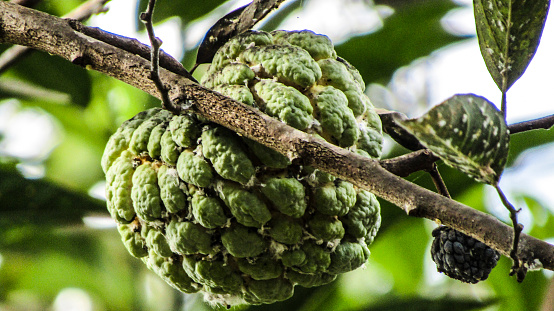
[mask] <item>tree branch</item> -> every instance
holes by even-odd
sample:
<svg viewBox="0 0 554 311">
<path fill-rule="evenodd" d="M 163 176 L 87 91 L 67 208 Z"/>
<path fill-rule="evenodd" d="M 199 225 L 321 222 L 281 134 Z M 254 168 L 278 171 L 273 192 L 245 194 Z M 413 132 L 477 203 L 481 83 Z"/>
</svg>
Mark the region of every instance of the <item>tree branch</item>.
<svg viewBox="0 0 554 311">
<path fill-rule="evenodd" d="M 532 130 L 539 129 L 550 129 L 554 124 L 554 115 L 550 115 L 548 116 L 536 119 L 525 121 L 509 125 L 508 128 L 510 130 L 510 134 L 514 134 Z"/>
<path fill-rule="evenodd" d="M 162 43 L 161 39 L 155 36 L 152 20 L 155 4 L 156 0 L 149 0 L 148 5 L 146 11 L 140 14 L 140 19 L 145 25 L 151 45 L 151 49 L 150 58 L 151 66 L 150 71 L 151 79 L 155 84 L 158 90 L 161 95 L 162 103 L 162 107 L 173 112 L 178 112 L 178 108 L 173 106 L 169 99 L 167 91 L 160 78 L 159 73 L 160 47 Z"/>
<path fill-rule="evenodd" d="M 256 24 L 266 16 L 273 10 L 277 8 L 284 0 L 254 0 L 250 3 L 229 13 L 216 22 L 208 31 L 204 39 L 198 49 L 196 63 L 191 71 L 192 72 L 196 69 L 199 64 L 211 62 L 217 50 L 230 38 L 252 28 Z"/>
<path fill-rule="evenodd" d="M 86 26 L 76 21 L 74 22 L 70 22 L 71 27 L 84 35 L 106 43 L 109 45 L 119 48 L 148 60 L 150 59 L 151 49 L 136 39 L 117 35 L 107 32 L 95 27 Z M 168 70 L 185 77 L 191 80 L 196 81 L 193 77 L 183 66 L 180 62 L 161 49 L 160 48 L 159 62 L 160 66 Z"/>
<path fill-rule="evenodd" d="M 388 171 L 398 176 L 402 177 L 406 177 L 413 173 L 417 171 L 426 170 L 430 170 L 433 168 L 433 164 L 440 159 L 432 153 L 429 149 L 423 149 L 390 159 L 381 160 L 380 163 L 381 166 Z"/>
<path fill-rule="evenodd" d="M 351 182 L 402 208 L 408 215 L 436 220 L 483 242 L 508 257 L 512 247 L 513 229 L 492 216 L 481 212 L 409 182 L 385 170 L 379 162 L 350 152 L 288 126 L 256 110 L 203 87 L 191 80 L 160 67 L 160 79 L 169 89 L 169 97 L 177 105 L 190 108 L 194 112 L 274 149 L 303 164 L 312 166 Z M 74 31 L 65 20 L 6 2 L 0 2 L 0 42 L 24 45 L 60 56 L 72 62 L 98 71 L 127 83 L 159 98 L 160 94 L 149 76 L 150 62 L 143 58 Z M 530 269 L 542 268 L 554 270 L 554 246 L 522 233 L 517 257 Z"/>
<path fill-rule="evenodd" d="M 109 0 L 89 0 L 64 16 L 64 18 L 69 18 L 81 21 L 86 20 L 93 15 L 106 11 L 104 6 Z M 19 60 L 29 54 L 32 50 L 24 46 L 14 46 L 4 51 L 0 56 L 0 74 L 9 68 Z M 14 2 L 20 5 L 27 6 L 35 5 L 38 1 L 22 1 Z"/>
</svg>

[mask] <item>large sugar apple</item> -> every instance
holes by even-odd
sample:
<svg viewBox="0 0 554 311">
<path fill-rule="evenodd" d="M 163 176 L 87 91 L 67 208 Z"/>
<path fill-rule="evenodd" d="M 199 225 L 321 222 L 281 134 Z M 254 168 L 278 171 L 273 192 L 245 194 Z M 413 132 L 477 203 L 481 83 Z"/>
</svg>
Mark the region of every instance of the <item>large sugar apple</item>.
<svg viewBox="0 0 554 311">
<path fill-rule="evenodd" d="M 369 254 L 368 246 L 373 240 L 380 225 L 380 207 L 374 195 L 315 168 L 292 164 L 287 158 L 264 146 L 192 114 L 174 115 L 163 109 L 150 109 L 125 122 L 109 140 L 102 161 L 107 181 L 107 205 L 128 250 L 172 286 L 186 293 L 204 292 L 206 300 L 227 305 L 244 303 L 259 304 L 284 300 L 292 296 L 295 284 L 307 287 L 318 286 L 333 281 L 337 275 L 356 269 L 365 263 Z M 250 31 L 231 39 L 217 53 L 201 84 L 236 100 L 252 106 L 296 128 L 321 137 L 332 143 L 369 157 L 380 157 L 382 139 L 379 119 L 364 92 L 364 83 L 357 70 L 337 56 L 328 37 L 307 31 L 288 32 L 276 31 L 271 33 Z"/>
</svg>

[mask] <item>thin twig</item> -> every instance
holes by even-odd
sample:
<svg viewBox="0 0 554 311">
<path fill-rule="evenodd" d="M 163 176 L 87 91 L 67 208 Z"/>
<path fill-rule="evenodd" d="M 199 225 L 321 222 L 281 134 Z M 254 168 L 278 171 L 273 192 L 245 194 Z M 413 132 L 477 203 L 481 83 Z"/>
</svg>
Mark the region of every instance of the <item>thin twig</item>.
<svg viewBox="0 0 554 311">
<path fill-rule="evenodd" d="M 514 230 L 512 245 L 512 249 L 510 255 L 513 261 L 513 265 L 510 274 L 511 275 L 517 274 L 517 281 L 522 282 L 525 277 L 527 268 L 522 263 L 517 254 L 518 250 L 518 246 L 520 238 L 521 233 L 523 229 L 523 225 L 518 222 L 517 215 L 521 209 L 516 209 L 508 200 L 497 184 L 494 186 L 503 204 L 509 211 L 513 226 Z"/>
<path fill-rule="evenodd" d="M 101 28 L 86 26 L 80 23 L 70 21 L 70 26 L 75 30 L 87 36 L 124 50 L 148 60 L 151 60 L 151 48 L 145 45 L 135 38 L 130 38 L 103 31 Z M 160 48 L 159 55 L 159 66 L 170 71 L 187 78 L 195 82 L 197 82 L 193 76 L 186 70 L 180 62 L 164 51 Z"/>
<path fill-rule="evenodd" d="M 398 125 L 399 121 L 404 121 L 408 119 L 405 115 L 399 112 L 382 109 L 375 109 L 381 119 L 383 131 L 399 144 L 404 147 L 412 151 L 420 150 L 425 148 L 418 140 L 418 139 L 407 131 L 402 127 Z"/>
<path fill-rule="evenodd" d="M 554 115 L 550 115 L 548 116 L 539 118 L 512 124 L 508 126 L 510 134 L 514 134 L 532 130 L 539 129 L 550 129 L 554 124 Z"/>
<path fill-rule="evenodd" d="M 437 190 L 439 194 L 440 194 L 448 198 L 452 198 L 451 197 L 447 188 L 447 187 L 438 170 L 436 163 L 432 163 L 431 168 L 426 171 L 430 174 L 430 175 Z"/>
<path fill-rule="evenodd" d="M 140 14 L 140 20 L 145 24 L 151 44 L 151 78 L 160 93 L 162 101 L 162 104 L 164 108 L 178 114 L 179 109 L 171 104 L 168 93 L 168 89 L 164 85 L 160 78 L 159 73 L 159 61 L 160 47 L 162 43 L 160 39 L 155 36 L 153 27 L 152 18 L 156 0 L 149 0 L 147 10 Z"/>
<path fill-rule="evenodd" d="M 398 176 L 402 177 L 406 177 L 415 172 L 423 170 L 428 170 L 432 168 L 432 166 L 439 158 L 435 155 L 428 149 L 422 149 L 417 151 L 393 158 L 389 159 L 381 160 L 380 165 L 388 171 Z"/>
<path fill-rule="evenodd" d="M 501 105 L 501 111 L 503 115 L 504 119 L 506 119 L 507 113 L 507 100 L 506 95 L 507 97 L 507 92 L 505 91 L 502 92 Z"/>
<path fill-rule="evenodd" d="M 82 21 L 89 19 L 92 15 L 107 11 L 106 10 L 105 5 L 109 0 L 89 0 L 62 17 L 65 18 Z M 32 51 L 29 47 L 13 46 L 3 52 L 0 56 L 0 74 L 8 69 Z M 34 4 L 38 1 L 28 1 L 23 4 L 28 5 Z M 20 1 L 18 2 L 22 3 L 25 1 Z"/>
<path fill-rule="evenodd" d="M 0 56 L 0 74 L 1 74 L 10 68 L 16 63 L 24 57 L 31 53 L 33 50 L 29 48 L 24 46 L 14 45 L 3 52 Z"/>
</svg>

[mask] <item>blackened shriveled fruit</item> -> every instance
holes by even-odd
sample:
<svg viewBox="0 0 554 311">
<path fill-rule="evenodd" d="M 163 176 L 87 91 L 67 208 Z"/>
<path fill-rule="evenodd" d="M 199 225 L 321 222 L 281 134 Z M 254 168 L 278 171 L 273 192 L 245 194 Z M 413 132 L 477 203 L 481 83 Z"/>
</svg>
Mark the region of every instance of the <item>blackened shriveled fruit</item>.
<svg viewBox="0 0 554 311">
<path fill-rule="evenodd" d="M 481 242 L 449 227 L 441 226 L 434 229 L 432 233 L 434 238 L 431 250 L 432 259 L 436 263 L 438 272 L 442 272 L 451 278 L 459 280 L 463 282 L 475 284 L 480 281 L 487 279 L 490 272 L 495 267 L 500 256 L 498 252 Z"/>
</svg>

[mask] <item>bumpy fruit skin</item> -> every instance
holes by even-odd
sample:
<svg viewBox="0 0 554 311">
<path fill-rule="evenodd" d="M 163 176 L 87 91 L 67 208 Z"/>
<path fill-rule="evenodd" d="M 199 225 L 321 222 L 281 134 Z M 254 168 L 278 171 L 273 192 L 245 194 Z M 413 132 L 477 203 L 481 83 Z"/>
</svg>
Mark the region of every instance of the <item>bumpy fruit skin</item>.
<svg viewBox="0 0 554 311">
<path fill-rule="evenodd" d="M 284 155 L 192 114 L 173 115 L 162 109 L 150 109 L 125 122 L 109 140 L 101 163 L 107 180 L 107 203 L 109 212 L 116 221 L 126 249 L 172 286 L 186 293 L 204 292 L 206 300 L 223 305 L 272 303 L 290 298 L 296 285 L 307 287 L 318 286 L 331 282 L 339 275 L 362 266 L 369 256 L 368 247 L 376 235 L 381 222 L 379 203 L 373 194 L 317 169 L 292 163 Z M 232 39 L 219 50 L 202 81 L 203 85 L 272 116 L 285 123 L 365 156 L 376 158 L 380 156 L 382 139 L 379 118 L 363 92 L 364 83 L 356 69 L 336 55 L 332 44 L 327 37 L 307 31 L 286 32 L 278 31 L 272 33 L 249 31 Z"/>
<path fill-rule="evenodd" d="M 459 280 L 463 282 L 474 284 L 487 279 L 490 272 L 495 267 L 500 256 L 499 253 L 483 243 L 449 227 L 441 226 L 434 229 L 432 234 L 434 238 L 431 250 L 432 259 L 436 263 L 438 271 L 444 273 L 451 278 Z"/>
</svg>

